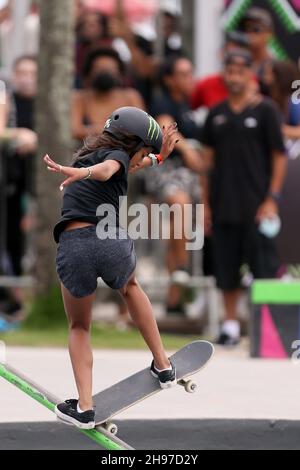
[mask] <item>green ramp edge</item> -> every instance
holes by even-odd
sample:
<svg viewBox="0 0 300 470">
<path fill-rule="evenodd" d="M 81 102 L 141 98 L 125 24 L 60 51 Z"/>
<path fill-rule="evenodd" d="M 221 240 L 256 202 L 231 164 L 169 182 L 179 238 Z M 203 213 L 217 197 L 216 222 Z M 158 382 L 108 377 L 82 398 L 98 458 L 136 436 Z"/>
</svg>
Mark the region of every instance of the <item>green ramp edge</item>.
<svg viewBox="0 0 300 470">
<path fill-rule="evenodd" d="M 300 304 L 300 281 L 269 280 L 259 280 L 254 282 L 252 286 L 251 299 L 253 304 Z"/>
</svg>

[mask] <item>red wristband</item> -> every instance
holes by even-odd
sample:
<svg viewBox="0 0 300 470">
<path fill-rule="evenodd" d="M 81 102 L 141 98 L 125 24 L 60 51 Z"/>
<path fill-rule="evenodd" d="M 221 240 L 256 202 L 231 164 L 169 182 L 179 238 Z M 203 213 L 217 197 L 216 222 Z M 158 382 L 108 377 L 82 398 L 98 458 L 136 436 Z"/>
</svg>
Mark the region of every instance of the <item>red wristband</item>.
<svg viewBox="0 0 300 470">
<path fill-rule="evenodd" d="M 159 165 L 161 165 L 165 162 L 164 161 L 160 154 L 156 155 L 157 160 Z"/>
</svg>

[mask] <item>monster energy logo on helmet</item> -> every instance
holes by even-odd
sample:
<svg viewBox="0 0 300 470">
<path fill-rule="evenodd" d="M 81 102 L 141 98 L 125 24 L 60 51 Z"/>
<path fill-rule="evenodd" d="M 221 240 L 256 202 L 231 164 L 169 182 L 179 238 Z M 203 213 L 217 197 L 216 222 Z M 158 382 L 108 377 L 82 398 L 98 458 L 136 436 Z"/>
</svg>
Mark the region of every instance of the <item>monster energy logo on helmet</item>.
<svg viewBox="0 0 300 470">
<path fill-rule="evenodd" d="M 154 137 L 154 136 L 156 132 L 155 140 L 157 140 L 160 134 L 161 130 L 157 122 L 149 115 L 149 127 L 147 136 L 151 141 Z"/>
<path fill-rule="evenodd" d="M 108 119 L 107 120 L 105 124 L 104 129 L 108 129 L 110 127 L 112 119 L 111 121 L 111 118 L 110 118 Z"/>
</svg>

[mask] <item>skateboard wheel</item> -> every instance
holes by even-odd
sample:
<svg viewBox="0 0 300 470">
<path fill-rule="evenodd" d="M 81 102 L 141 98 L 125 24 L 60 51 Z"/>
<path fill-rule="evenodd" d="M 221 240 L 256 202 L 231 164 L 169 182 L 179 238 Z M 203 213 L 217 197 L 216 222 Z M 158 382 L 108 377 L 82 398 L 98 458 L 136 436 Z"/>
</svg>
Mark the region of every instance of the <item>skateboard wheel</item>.
<svg viewBox="0 0 300 470">
<path fill-rule="evenodd" d="M 105 428 L 108 432 L 114 435 L 116 435 L 118 431 L 118 428 L 116 424 L 112 423 L 106 423 Z"/>
<path fill-rule="evenodd" d="M 194 393 L 195 392 L 197 388 L 197 384 L 194 382 L 190 380 L 188 381 L 187 381 L 184 387 L 186 392 L 190 393 Z"/>
</svg>

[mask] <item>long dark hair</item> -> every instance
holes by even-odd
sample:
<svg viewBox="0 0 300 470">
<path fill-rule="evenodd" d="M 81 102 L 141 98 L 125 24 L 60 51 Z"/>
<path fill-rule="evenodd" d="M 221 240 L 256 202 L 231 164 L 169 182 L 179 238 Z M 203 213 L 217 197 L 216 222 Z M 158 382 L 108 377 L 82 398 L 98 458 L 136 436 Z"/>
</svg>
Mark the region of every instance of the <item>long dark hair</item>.
<svg viewBox="0 0 300 470">
<path fill-rule="evenodd" d="M 289 99 L 292 94 L 292 90 L 291 86 L 293 82 L 299 78 L 299 73 L 297 67 L 293 62 L 289 61 L 273 61 L 272 68 L 274 76 L 274 81 L 271 87 L 271 96 L 279 106 L 280 109 L 287 118 L 288 113 Z"/>
<path fill-rule="evenodd" d="M 84 144 L 80 149 L 75 152 L 72 162 L 73 164 L 80 160 L 85 158 L 89 154 L 95 151 L 102 149 L 120 149 L 125 151 L 129 156 L 131 158 L 140 146 L 142 141 L 138 137 L 130 135 L 123 135 L 121 140 L 105 131 L 100 134 L 92 135 L 85 139 Z"/>
</svg>

